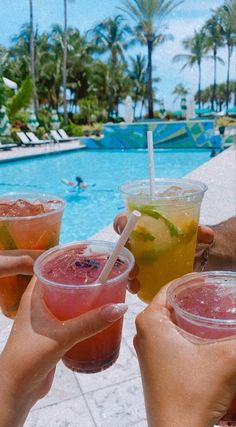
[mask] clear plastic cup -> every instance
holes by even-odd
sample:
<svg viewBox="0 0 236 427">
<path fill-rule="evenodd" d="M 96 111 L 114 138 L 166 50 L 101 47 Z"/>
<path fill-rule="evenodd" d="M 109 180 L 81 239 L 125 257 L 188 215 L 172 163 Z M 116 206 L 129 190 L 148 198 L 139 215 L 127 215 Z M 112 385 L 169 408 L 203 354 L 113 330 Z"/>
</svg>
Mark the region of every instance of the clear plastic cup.
<svg viewBox="0 0 236 427">
<path fill-rule="evenodd" d="M 184 179 L 155 179 L 155 186 L 154 197 L 150 196 L 150 185 L 149 180 L 135 181 L 122 185 L 120 189 L 126 205 L 126 210 L 128 214 L 135 209 L 141 212 L 142 216 L 139 220 L 130 238 L 130 246 L 131 250 L 134 255 L 139 271 L 137 278 L 140 284 L 140 289 L 138 296 L 146 302 L 150 302 L 162 286 L 174 279 L 192 271 L 193 267 L 198 225 L 201 203 L 207 186 L 201 182 Z"/>
<path fill-rule="evenodd" d="M 167 298 L 168 302 L 173 308 L 177 325 L 184 330 L 204 340 L 211 341 L 231 337 L 236 341 L 236 272 L 219 272 L 214 272 L 196 273 L 188 274 L 173 281 L 170 285 L 167 292 Z M 230 425 L 236 426 L 236 395 L 231 405 L 220 425 L 229 425 L 224 423 L 230 422 Z"/>
<path fill-rule="evenodd" d="M 0 250 L 15 250 L 19 249 L 30 250 L 46 250 L 58 244 L 59 242 L 62 215 L 65 207 L 65 202 L 61 199 L 54 195 L 37 193 L 20 193 L 11 192 L 0 195 Z M 31 278 L 30 276 L 22 275 L 18 275 L 0 278 L 0 306 L 2 311 L 7 317 L 14 318 L 16 314 L 20 301 L 21 297 Z"/>
<path fill-rule="evenodd" d="M 123 303 L 125 298 L 128 275 L 134 264 L 133 255 L 124 247 L 121 252 L 116 265 L 112 270 L 108 280 L 104 284 L 95 283 L 105 262 L 114 249 L 114 244 L 109 241 L 90 241 L 76 242 L 51 249 L 40 256 L 35 263 L 34 272 L 43 290 L 44 299 L 50 311 L 60 320 L 70 319 L 102 305 L 110 303 Z M 114 363 L 119 355 L 123 319 L 119 319 L 105 330 L 79 343 L 66 353 L 63 359 L 64 364 L 70 369 L 82 373 L 94 373 L 106 369 Z"/>
</svg>

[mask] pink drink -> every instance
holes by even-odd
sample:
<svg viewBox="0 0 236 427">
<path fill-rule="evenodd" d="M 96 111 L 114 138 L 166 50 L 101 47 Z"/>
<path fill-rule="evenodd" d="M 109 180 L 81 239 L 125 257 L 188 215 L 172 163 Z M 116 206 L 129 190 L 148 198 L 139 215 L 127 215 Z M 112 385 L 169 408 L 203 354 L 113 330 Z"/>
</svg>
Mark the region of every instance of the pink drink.
<svg viewBox="0 0 236 427">
<path fill-rule="evenodd" d="M 60 320 L 70 319 L 102 305 L 110 303 L 120 303 L 125 301 L 125 296 L 128 274 L 134 263 L 132 255 L 127 249 L 123 249 L 110 274 L 106 284 L 95 283 L 114 247 L 113 243 L 97 241 L 75 243 L 51 249 L 39 257 L 35 265 L 35 273 L 43 289 L 45 302 L 52 313 Z M 90 373 L 98 372 L 107 368 L 113 364 L 118 357 L 119 353 L 123 320 L 120 319 L 103 331 L 92 337 L 76 345 L 67 353 L 63 359 L 64 364 L 69 368 L 77 372 Z"/>
<path fill-rule="evenodd" d="M 235 340 L 236 330 L 236 273 L 232 272 L 208 272 L 204 273 L 194 273 L 186 275 L 172 282 L 167 294 L 168 299 L 175 312 L 175 316 L 177 325 L 186 331 L 201 338 L 214 341 L 220 339 L 230 337 Z M 226 422 L 235 423 L 230 425 L 236 426 L 236 395 L 222 423 Z"/>
</svg>

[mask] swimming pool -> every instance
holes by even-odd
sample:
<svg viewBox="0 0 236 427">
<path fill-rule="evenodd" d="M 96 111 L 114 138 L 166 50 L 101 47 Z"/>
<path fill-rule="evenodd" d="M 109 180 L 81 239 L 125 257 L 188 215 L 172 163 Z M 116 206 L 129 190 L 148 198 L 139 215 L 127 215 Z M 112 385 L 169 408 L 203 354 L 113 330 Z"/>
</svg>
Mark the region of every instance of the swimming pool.
<svg viewBox="0 0 236 427">
<path fill-rule="evenodd" d="M 63 220 L 61 240 L 64 243 L 75 240 L 85 239 L 111 223 L 115 215 L 121 210 L 123 205 L 118 189 L 121 184 L 127 181 L 135 179 L 143 179 L 148 177 L 148 158 L 146 150 L 123 151 L 93 150 L 80 150 L 67 153 L 52 155 L 0 164 L 0 193 L 11 191 L 19 191 L 48 192 L 62 197 L 67 203 Z M 156 176 L 161 177 L 180 178 L 210 159 L 210 150 L 163 150 L 159 149 L 154 152 Z M 63 177 L 73 181 L 78 174 L 90 185 L 86 191 L 78 193 L 77 191 L 70 192 L 70 188 L 62 183 Z"/>
</svg>

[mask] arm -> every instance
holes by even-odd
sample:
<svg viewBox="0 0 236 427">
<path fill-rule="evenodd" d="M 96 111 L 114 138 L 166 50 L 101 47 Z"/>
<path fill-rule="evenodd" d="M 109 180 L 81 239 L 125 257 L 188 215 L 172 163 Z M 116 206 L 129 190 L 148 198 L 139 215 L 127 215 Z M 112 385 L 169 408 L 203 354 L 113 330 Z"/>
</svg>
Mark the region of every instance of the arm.
<svg viewBox="0 0 236 427">
<path fill-rule="evenodd" d="M 210 227 L 200 226 L 198 234 L 198 244 L 196 249 L 195 264 L 194 271 L 212 271 L 216 270 L 231 271 L 236 271 L 236 216 L 218 224 Z M 212 234 L 212 238 L 210 241 L 210 236 L 206 234 L 207 230 L 211 230 Z"/>
<path fill-rule="evenodd" d="M 9 276 L 18 274 L 29 275 L 33 275 L 33 266 L 35 259 L 43 252 L 40 250 L 0 250 L 0 277 Z"/>
<path fill-rule="evenodd" d="M 223 270 L 236 271 L 236 216 L 225 221 L 213 226 L 212 227 L 215 236 L 213 244 L 209 251 L 209 258 L 205 269 L 210 271 L 211 270 Z"/>
<path fill-rule="evenodd" d="M 230 404 L 236 390 L 235 378 L 236 374 L 236 348 L 234 339 L 225 340 L 216 342 L 203 342 L 189 334 L 183 332 L 171 321 L 171 311 L 166 302 L 166 286 L 157 295 L 149 306 L 136 319 L 137 334 L 134 339 L 134 345 L 138 356 L 141 372 L 149 427 L 212 427 L 222 418 Z"/>
<path fill-rule="evenodd" d="M 36 402 L 48 393 L 52 384 L 56 365 L 66 352 L 77 343 L 101 331 L 123 316 L 127 308 L 124 304 L 108 304 L 84 314 L 76 318 L 65 321 L 59 321 L 48 310 L 43 300 L 40 288 L 33 278 L 22 297 L 20 306 L 8 340 L 0 358 L 0 376 L 1 380 L 0 395 L 0 427 L 22 427 L 29 411 Z"/>
</svg>

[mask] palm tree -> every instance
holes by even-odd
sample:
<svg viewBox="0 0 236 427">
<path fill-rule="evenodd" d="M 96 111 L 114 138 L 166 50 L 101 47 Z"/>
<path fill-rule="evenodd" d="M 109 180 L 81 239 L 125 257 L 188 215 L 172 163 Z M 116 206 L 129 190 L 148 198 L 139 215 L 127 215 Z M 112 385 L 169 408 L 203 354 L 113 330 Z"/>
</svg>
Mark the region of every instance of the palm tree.
<svg viewBox="0 0 236 427">
<path fill-rule="evenodd" d="M 147 75 L 146 71 L 147 69 L 146 62 L 146 58 L 140 54 L 139 53 L 136 57 L 132 58 L 133 57 L 130 58 L 131 62 L 131 70 L 129 71 L 129 75 L 131 79 L 132 82 L 131 95 L 134 102 L 133 113 L 135 118 L 136 109 L 138 101 L 139 102 L 141 102 L 143 107 L 146 97 L 146 91 L 147 87 L 146 85 Z"/>
<path fill-rule="evenodd" d="M 67 99 L 66 95 L 67 87 L 67 52 L 68 48 L 67 41 L 67 33 L 68 29 L 67 20 L 67 0 L 63 0 L 64 4 L 64 41 L 63 60 L 63 95 L 64 115 L 64 123 L 67 124 L 68 122 Z"/>
<path fill-rule="evenodd" d="M 0 108 L 5 103 L 5 99 L 6 89 L 3 79 L 3 66 L 6 55 L 7 55 L 4 47 L 0 45 Z"/>
<path fill-rule="evenodd" d="M 190 38 L 186 38 L 183 42 L 183 47 L 191 53 L 187 54 L 183 54 L 175 55 L 172 62 L 179 62 L 186 61 L 181 70 L 181 71 L 188 66 L 192 67 L 196 63 L 198 67 L 198 108 L 201 109 L 201 67 L 203 58 L 213 59 L 212 57 L 205 54 L 206 51 L 205 34 L 203 30 L 200 30 L 198 33 L 195 29 L 194 36 Z"/>
<path fill-rule="evenodd" d="M 62 82 L 61 69 L 62 71 L 62 50 L 63 48 L 58 39 L 59 37 L 56 29 L 61 30 L 61 36 L 60 40 L 62 43 L 62 30 L 57 27 L 53 27 L 52 33 L 44 33 L 39 37 L 37 45 L 37 59 L 37 65 L 38 73 L 37 82 L 39 103 L 52 109 L 58 109 L 60 102 L 60 90 Z"/>
<path fill-rule="evenodd" d="M 164 22 L 167 17 L 173 9 L 183 2 L 183 0 L 122 0 L 123 7 L 119 9 L 128 14 L 136 23 L 136 28 L 135 28 L 139 41 L 146 44 L 148 52 L 148 75 L 147 86 L 148 108 L 148 114 L 150 118 L 153 118 L 153 99 L 152 76 L 152 56 L 154 47 L 159 44 L 164 43 L 165 41 L 170 39 L 170 35 L 163 34 L 167 27 Z"/>
<path fill-rule="evenodd" d="M 126 24 L 124 18 L 120 15 L 118 15 L 113 18 L 106 19 L 101 23 L 97 25 L 94 29 L 89 32 L 92 34 L 92 41 L 96 47 L 96 52 L 103 53 L 109 53 L 111 62 L 113 66 L 116 66 L 119 57 L 125 63 L 124 51 L 128 48 L 130 44 L 130 40 L 126 37 L 131 34 L 131 28 Z"/>
<path fill-rule="evenodd" d="M 214 78 L 212 94 L 211 102 L 211 106 L 212 110 L 214 110 L 214 106 L 216 94 L 217 66 L 217 61 L 221 63 L 222 64 L 224 64 L 224 61 L 219 57 L 217 55 L 218 48 L 220 48 L 224 46 L 224 42 L 220 24 L 219 19 L 217 15 L 213 15 L 206 23 L 203 28 L 205 32 L 206 37 L 205 41 L 206 45 L 206 51 L 212 50 L 213 52 L 214 70 Z"/>
<path fill-rule="evenodd" d="M 225 0 L 224 6 L 223 6 L 225 10 L 229 13 L 231 21 L 231 25 L 233 26 L 233 31 L 236 32 L 236 0 Z"/>
<path fill-rule="evenodd" d="M 87 40 L 85 36 L 80 34 L 79 30 L 72 28 L 68 29 L 68 67 L 67 86 L 71 93 L 71 105 L 73 104 L 75 108 L 75 106 L 79 100 L 88 96 L 89 79 L 90 73 L 93 73 L 93 63 L 94 61 L 92 57 L 89 53 L 88 44 Z"/>
<path fill-rule="evenodd" d="M 184 97 L 189 94 L 189 90 L 184 87 L 183 84 L 179 83 L 181 84 L 176 85 L 176 86 L 172 93 L 173 95 L 177 95 L 176 96 L 174 100 L 174 104 L 176 102 L 179 97 L 180 99 Z"/>
<path fill-rule="evenodd" d="M 89 83 L 89 94 L 96 97 L 99 105 L 107 110 L 108 119 L 112 119 L 114 115 L 118 116 L 118 111 L 119 103 L 126 97 L 130 90 L 130 78 L 126 75 L 125 70 L 125 66 L 122 64 L 117 64 L 115 68 L 111 63 L 106 64 L 103 62 L 99 61 L 94 64 L 92 74 L 91 72 Z"/>
<path fill-rule="evenodd" d="M 229 91 L 230 83 L 230 71 L 231 59 L 233 51 L 233 49 L 236 45 L 236 41 L 235 22 L 233 22 L 231 15 L 231 9 L 227 7 L 228 2 L 225 6 L 219 7 L 215 12 L 219 17 L 219 22 L 221 27 L 221 31 L 224 39 L 225 44 L 227 47 L 227 69 L 226 92 L 226 114 L 228 114 L 229 102 L 229 95 L 230 89 Z M 235 2 L 231 2 L 232 4 Z"/>
<path fill-rule="evenodd" d="M 29 0 L 30 18 L 30 67 L 31 77 L 33 85 L 33 95 L 34 111 L 36 115 L 38 110 L 37 105 L 37 95 L 36 86 L 35 67 L 35 50 L 34 31 L 33 11 L 33 0 Z"/>
</svg>

